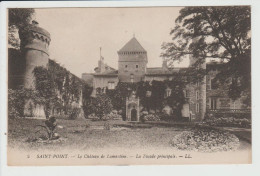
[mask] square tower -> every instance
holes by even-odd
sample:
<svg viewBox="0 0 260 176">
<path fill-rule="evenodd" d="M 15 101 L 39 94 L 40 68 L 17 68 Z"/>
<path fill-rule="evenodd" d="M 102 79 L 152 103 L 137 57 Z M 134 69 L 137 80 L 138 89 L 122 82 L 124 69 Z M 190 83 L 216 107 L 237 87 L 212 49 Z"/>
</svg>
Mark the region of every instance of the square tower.
<svg viewBox="0 0 260 176">
<path fill-rule="evenodd" d="M 147 53 L 146 51 L 137 40 L 134 36 L 128 43 L 126 43 L 124 47 L 118 51 L 119 60 L 118 61 L 118 75 L 119 81 L 124 82 L 138 82 L 144 80 L 144 77 L 146 72 L 147 62 L 148 62 L 147 57 Z"/>
</svg>

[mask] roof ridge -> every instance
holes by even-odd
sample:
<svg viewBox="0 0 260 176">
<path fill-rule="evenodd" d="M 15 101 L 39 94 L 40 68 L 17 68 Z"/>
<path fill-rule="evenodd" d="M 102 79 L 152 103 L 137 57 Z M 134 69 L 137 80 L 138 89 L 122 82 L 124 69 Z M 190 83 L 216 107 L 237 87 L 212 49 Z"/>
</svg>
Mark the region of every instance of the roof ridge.
<svg viewBox="0 0 260 176">
<path fill-rule="evenodd" d="M 135 51 L 146 52 L 146 51 L 135 37 L 134 37 L 126 43 L 119 51 L 120 52 L 130 52 Z"/>
</svg>

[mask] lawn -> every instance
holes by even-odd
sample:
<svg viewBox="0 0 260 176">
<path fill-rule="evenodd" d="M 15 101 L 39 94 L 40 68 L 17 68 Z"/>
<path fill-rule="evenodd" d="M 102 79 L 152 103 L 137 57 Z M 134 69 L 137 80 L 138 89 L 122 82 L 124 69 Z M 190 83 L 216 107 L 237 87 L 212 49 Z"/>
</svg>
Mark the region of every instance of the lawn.
<svg viewBox="0 0 260 176">
<path fill-rule="evenodd" d="M 141 125 L 130 124 L 126 122 L 122 121 L 110 121 L 111 130 L 105 130 L 104 125 L 105 121 L 95 121 L 95 122 L 88 120 L 70 120 L 58 119 L 57 124 L 63 127 L 62 129 L 58 128 L 57 131 L 60 136 L 65 140 L 58 143 L 46 144 L 26 142 L 27 140 L 38 136 L 34 133 L 38 130 L 34 127 L 40 124 L 44 124 L 44 120 L 22 119 L 10 119 L 9 122 L 8 137 L 8 141 L 9 147 L 22 149 L 37 150 L 45 149 L 58 150 L 61 148 L 66 149 L 77 149 L 82 151 L 91 149 L 114 148 L 129 148 L 133 149 L 140 148 L 140 149 L 159 148 L 165 149 L 170 147 L 169 143 L 171 138 L 175 135 L 180 133 L 184 129 L 178 128 L 155 127 L 147 125 Z"/>
<path fill-rule="evenodd" d="M 148 150 L 152 149 L 163 150 L 172 150 L 170 143 L 174 136 L 184 131 L 189 131 L 192 129 L 192 125 L 159 125 L 155 123 L 145 124 L 125 122 L 119 120 L 109 121 L 111 129 L 109 130 L 104 129 L 104 125 L 105 121 L 75 120 L 58 119 L 57 124 L 63 127 L 56 130 L 61 137 L 61 141 L 50 143 L 27 142 L 29 140 L 40 136 L 34 132 L 37 132 L 36 125 L 43 125 L 45 120 L 27 119 L 10 119 L 8 127 L 8 144 L 10 148 L 15 148 L 33 151 L 47 150 L 58 151 L 61 149 L 70 149 L 82 151 L 86 151 L 102 149 L 115 149 L 119 148 L 124 149 L 130 149 L 137 150 L 135 149 Z M 252 145 L 245 141 L 240 141 L 240 149 L 248 149 Z"/>
</svg>

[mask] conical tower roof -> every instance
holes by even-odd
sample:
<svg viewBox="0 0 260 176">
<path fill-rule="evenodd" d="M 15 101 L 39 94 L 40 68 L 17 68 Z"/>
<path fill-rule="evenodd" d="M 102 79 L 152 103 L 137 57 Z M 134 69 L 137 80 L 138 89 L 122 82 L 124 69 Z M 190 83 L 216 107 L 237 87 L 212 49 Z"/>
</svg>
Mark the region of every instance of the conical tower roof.
<svg viewBox="0 0 260 176">
<path fill-rule="evenodd" d="M 134 36 L 130 41 L 125 44 L 119 51 L 120 52 L 146 52 L 146 51 L 137 40 Z"/>
</svg>

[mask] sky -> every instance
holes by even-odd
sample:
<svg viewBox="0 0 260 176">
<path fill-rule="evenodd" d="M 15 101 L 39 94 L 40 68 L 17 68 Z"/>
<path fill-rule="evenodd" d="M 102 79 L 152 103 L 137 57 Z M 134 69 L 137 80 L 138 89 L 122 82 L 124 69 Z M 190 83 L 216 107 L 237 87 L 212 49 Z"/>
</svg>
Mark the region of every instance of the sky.
<svg viewBox="0 0 260 176">
<path fill-rule="evenodd" d="M 179 13 L 180 7 L 154 7 L 142 8 L 137 8 L 55 8 L 35 9 L 35 19 L 39 22 L 39 26 L 49 31 L 51 35 L 50 52 L 50 58 L 56 61 L 66 68 L 74 74 L 80 77 L 82 73 L 92 73 L 97 65 L 100 55 L 100 46 L 102 49 L 102 55 L 106 64 L 117 69 L 117 65 L 118 57 L 117 53 L 134 35 L 141 45 L 146 49 L 148 57 L 148 67 L 160 67 L 162 64 L 162 58 L 160 58 L 162 43 L 171 41 L 170 31 L 175 25 L 175 20 Z M 179 66 L 187 66 L 187 61 L 178 65 Z"/>
</svg>

